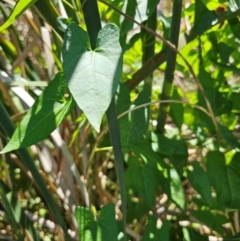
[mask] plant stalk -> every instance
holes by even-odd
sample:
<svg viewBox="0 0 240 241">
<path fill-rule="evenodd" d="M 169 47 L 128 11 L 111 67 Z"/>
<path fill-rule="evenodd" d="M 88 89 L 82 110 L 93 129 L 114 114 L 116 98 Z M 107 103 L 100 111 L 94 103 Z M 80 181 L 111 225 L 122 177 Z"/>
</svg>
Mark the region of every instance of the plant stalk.
<svg viewBox="0 0 240 241">
<path fill-rule="evenodd" d="M 124 230 L 125 234 L 126 222 L 126 194 L 125 190 L 124 167 L 124 160 L 121 143 L 120 134 L 118 123 L 116 111 L 114 97 L 113 98 L 109 107 L 106 112 L 110 135 L 114 153 L 115 157 L 115 163 L 118 180 L 119 184 L 122 203 L 123 220 Z M 92 49 L 96 49 L 96 42 L 98 33 L 101 29 L 101 22 L 97 4 L 97 0 L 81 0 L 84 17 Z"/>
<path fill-rule="evenodd" d="M 167 55 L 166 59 L 167 63 L 165 74 L 165 77 L 163 85 L 162 92 L 160 96 L 160 100 L 162 101 L 164 100 L 171 99 L 173 85 L 174 73 L 176 62 L 177 53 L 170 48 L 169 47 L 167 51 Z M 180 29 L 181 17 L 182 4 L 182 0 L 174 0 L 173 3 L 172 20 L 170 34 L 170 41 L 177 49 Z M 161 133 L 165 132 L 164 131 L 164 127 L 166 122 L 167 115 L 170 109 L 170 105 L 167 103 L 160 105 L 158 117 L 157 131 Z"/>
</svg>

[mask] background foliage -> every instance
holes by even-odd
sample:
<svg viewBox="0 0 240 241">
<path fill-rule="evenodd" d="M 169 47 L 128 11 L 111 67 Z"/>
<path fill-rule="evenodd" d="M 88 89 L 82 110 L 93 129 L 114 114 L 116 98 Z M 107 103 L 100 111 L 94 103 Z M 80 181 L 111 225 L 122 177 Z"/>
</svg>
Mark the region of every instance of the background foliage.
<svg viewBox="0 0 240 241">
<path fill-rule="evenodd" d="M 156 240 L 172 241 L 179 240 L 193 241 L 200 240 L 240 240 L 239 210 L 240 206 L 240 161 L 238 136 L 240 107 L 239 78 L 240 6 L 238 1 L 232 0 L 197 1 L 133 0 L 92 0 L 82 1 L 74 0 L 42 1 L 26 0 L 13 1 L 5 0 L 0 3 L 1 20 L 0 35 L 0 133 L 1 142 L 0 171 L 0 238 L 7 240 L 141 240 L 145 241 Z"/>
</svg>

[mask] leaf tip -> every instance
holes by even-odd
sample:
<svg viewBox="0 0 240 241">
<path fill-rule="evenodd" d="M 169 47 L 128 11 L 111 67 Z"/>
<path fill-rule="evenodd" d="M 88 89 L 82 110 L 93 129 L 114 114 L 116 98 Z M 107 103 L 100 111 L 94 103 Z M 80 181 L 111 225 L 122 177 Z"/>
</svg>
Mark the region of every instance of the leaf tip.
<svg viewBox="0 0 240 241">
<path fill-rule="evenodd" d="M 8 148 L 8 145 L 6 145 L 0 152 L 0 154 L 4 154 L 11 151 L 12 150 Z"/>
</svg>

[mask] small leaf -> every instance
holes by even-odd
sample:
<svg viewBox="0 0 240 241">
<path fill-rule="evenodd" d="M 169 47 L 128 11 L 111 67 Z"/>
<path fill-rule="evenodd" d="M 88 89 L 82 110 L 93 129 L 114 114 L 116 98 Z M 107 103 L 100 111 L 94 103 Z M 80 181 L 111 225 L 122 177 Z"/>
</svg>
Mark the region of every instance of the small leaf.
<svg viewBox="0 0 240 241">
<path fill-rule="evenodd" d="M 143 156 L 145 159 L 150 160 L 152 164 L 160 164 L 162 168 L 168 168 L 168 165 L 164 162 L 159 153 L 154 152 L 151 146 L 151 142 L 149 140 L 145 139 L 142 139 L 134 145 L 131 149 L 137 156 Z"/>
<path fill-rule="evenodd" d="M 190 212 L 192 213 L 192 215 L 200 221 L 205 224 L 209 227 L 214 230 L 220 234 L 223 234 L 223 230 L 222 225 L 228 222 L 228 219 L 224 216 L 215 212 L 211 212 L 211 210 L 194 210 Z"/>
<path fill-rule="evenodd" d="M 190 36 L 191 36 L 190 39 L 192 39 L 196 37 L 197 35 L 201 35 L 202 34 L 209 29 L 215 24 L 217 23 L 218 19 L 216 13 L 213 11 L 208 10 L 206 6 L 204 5 L 203 1 L 196 1 L 196 5 L 195 7 L 196 9 L 195 14 L 195 18 L 194 25 L 191 31 Z"/>
<path fill-rule="evenodd" d="M 218 124 L 219 130 L 222 136 L 226 141 L 229 146 L 233 148 L 240 148 L 240 143 L 239 143 L 237 138 L 233 135 L 232 131 L 231 131 L 226 127 L 220 124 Z"/>
<path fill-rule="evenodd" d="M 24 11 L 36 2 L 36 0 L 18 0 L 18 1 L 15 6 L 13 10 L 5 23 L 1 26 L 0 27 L 0 32 L 4 31 L 7 28 L 21 15 Z"/>
<path fill-rule="evenodd" d="M 207 241 L 209 240 L 207 235 L 200 234 L 199 232 L 198 232 L 193 228 L 188 227 L 188 229 L 187 227 L 190 238 L 191 241 Z"/>
<path fill-rule="evenodd" d="M 162 134 L 156 134 L 152 133 L 152 137 L 153 141 L 152 146 L 155 151 L 160 153 L 160 154 L 169 156 L 174 155 L 181 155 L 188 156 L 187 147 L 186 143 L 181 139 L 180 140 L 172 139 L 168 138 Z"/>
<path fill-rule="evenodd" d="M 154 216 L 150 216 L 149 215 L 147 224 L 144 230 L 143 239 L 145 241 L 158 241 L 160 240 L 169 241 L 170 237 L 169 238 L 169 233 L 171 226 L 171 221 L 165 220 L 165 222 L 164 220 L 160 229 L 157 228 L 157 222 L 155 217 Z"/>
<path fill-rule="evenodd" d="M 206 173 L 201 167 L 198 162 L 197 163 L 196 161 L 192 163 L 193 170 L 192 171 L 188 170 L 188 177 L 190 182 L 195 190 L 200 194 L 202 198 L 206 203 L 207 205 L 211 206 L 212 202 L 211 189 L 209 181 Z"/>
<path fill-rule="evenodd" d="M 182 104 L 177 104 L 171 103 L 170 106 L 171 106 L 170 110 L 170 114 L 174 122 L 179 129 L 181 129 L 181 128 L 183 121 L 183 117 L 184 109 Z M 176 100 L 180 100 L 180 98 L 178 92 L 176 88 L 174 88 L 172 96 L 172 99 Z"/>
<path fill-rule="evenodd" d="M 169 171 L 170 185 L 171 193 L 171 197 L 170 197 L 175 204 L 180 208 L 183 210 L 185 210 L 185 197 L 182 185 L 181 180 L 176 170 L 174 169 L 170 169 Z"/>
<path fill-rule="evenodd" d="M 233 107 L 232 105 L 232 111 L 237 112 L 239 112 L 240 110 L 240 104 L 239 106 L 240 100 L 240 93 L 235 92 L 231 92 L 230 94 L 229 92 L 229 99 L 232 103 Z"/>
<path fill-rule="evenodd" d="M 157 166 L 154 165 L 149 163 L 141 163 L 137 157 L 134 156 L 129 159 L 129 167 L 126 173 L 126 178 L 129 188 L 130 188 L 136 192 L 139 198 L 140 197 L 147 205 L 147 206 L 151 208 L 154 203 L 155 197 L 157 191 L 158 183 L 158 177 Z"/>
<path fill-rule="evenodd" d="M 168 220 L 164 220 L 162 225 L 161 228 L 156 230 L 156 237 L 155 241 L 161 240 L 168 241 L 170 240 L 169 233 L 170 233 L 170 229 L 172 224 L 172 222 Z"/>
<path fill-rule="evenodd" d="M 91 211 L 87 208 L 81 207 L 77 207 L 75 210 L 75 216 L 77 220 L 79 227 L 79 234 L 80 240 L 85 241 L 116 241 L 118 233 L 117 228 L 117 223 L 115 219 L 115 209 L 114 204 L 110 203 L 106 205 L 100 210 L 100 215 L 98 220 L 96 221 L 95 222 L 94 217 Z"/>
<path fill-rule="evenodd" d="M 99 131 L 102 118 L 108 107 L 117 88 L 122 71 L 122 51 L 119 42 L 119 30 L 117 26 L 112 24 L 107 25 L 99 32 L 96 44 L 96 50 L 91 50 L 88 34 L 75 23 L 71 23 L 67 28 L 64 39 L 64 43 L 62 52 L 64 73 L 70 90 L 79 107 L 81 108 L 86 115 L 89 121 L 96 130 Z"/>
<path fill-rule="evenodd" d="M 211 183 L 215 189 L 217 194 L 217 198 L 220 205 L 224 208 L 228 208 L 239 209 L 240 207 L 240 196 L 239 192 L 240 180 L 240 153 L 236 153 L 233 157 L 229 165 L 225 164 L 225 158 L 223 153 L 217 151 L 213 151 L 208 153 L 206 157 L 207 163 L 208 176 Z"/>
<path fill-rule="evenodd" d="M 131 111 L 126 115 L 120 118 L 119 121 L 119 125 L 121 136 L 121 140 L 123 152 L 125 153 L 135 144 L 141 139 L 142 139 L 147 129 L 148 125 L 149 115 L 149 111 L 148 107 L 144 107 L 137 110 Z M 117 105 L 118 112 L 120 115 L 123 111 L 129 110 L 131 104 L 129 99 L 130 97 L 129 91 L 126 87 L 126 86 L 121 85 L 119 89 Z M 134 102 L 132 106 L 133 107 L 146 103 L 149 101 L 147 90 L 142 90 L 139 94 L 137 98 Z"/>
<path fill-rule="evenodd" d="M 78 223 L 79 229 L 79 234 L 80 240 L 85 241 L 89 241 L 93 240 L 92 235 L 95 236 L 97 235 L 97 231 L 94 227 L 96 224 L 94 217 L 92 213 L 88 208 L 82 207 L 76 207 L 75 212 L 75 216 Z"/>
<path fill-rule="evenodd" d="M 35 102 L 23 119 L 20 124 L 16 129 L 12 137 L 9 142 L 5 147 L 0 153 L 4 153 L 21 148 L 27 147 L 36 143 L 44 139 L 53 131 L 59 126 L 62 121 L 72 108 L 74 104 L 72 97 L 70 97 L 66 100 L 64 99 L 64 95 L 67 89 L 66 83 L 63 74 L 59 72 L 55 77 L 49 84 Z"/>
<path fill-rule="evenodd" d="M 113 241 L 117 240 L 118 231 L 117 230 L 117 224 L 115 218 L 115 208 L 113 203 L 110 203 L 101 208 L 100 215 L 98 221 L 98 223 L 102 233 L 102 239 L 100 240 L 109 241 Z"/>
<path fill-rule="evenodd" d="M 6 214 L 5 213 L 5 218 L 9 221 L 15 233 L 19 240 L 23 240 L 23 236 L 21 230 L 21 221 L 20 223 L 22 211 L 21 209 L 21 205 L 16 197 L 13 192 L 7 192 L 7 189 L 6 191 L 4 185 L 1 180 L 0 182 L 0 187 L 1 205 L 1 209 L 3 209 Z"/>
</svg>

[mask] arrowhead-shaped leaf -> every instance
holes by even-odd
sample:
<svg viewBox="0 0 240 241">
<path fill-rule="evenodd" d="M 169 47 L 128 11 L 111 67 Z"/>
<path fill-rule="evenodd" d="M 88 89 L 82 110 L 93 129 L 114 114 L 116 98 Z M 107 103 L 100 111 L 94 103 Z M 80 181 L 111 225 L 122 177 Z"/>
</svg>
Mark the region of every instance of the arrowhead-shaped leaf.
<svg viewBox="0 0 240 241">
<path fill-rule="evenodd" d="M 63 73 L 59 73 L 49 84 L 39 97 L 38 97 L 33 105 L 23 119 L 20 124 L 16 129 L 13 135 L 8 143 L 5 147 L 0 153 L 4 153 L 21 148 L 27 147 L 36 143 L 44 139 L 53 131 L 59 126 L 62 121 L 72 108 L 74 104 L 73 98 L 71 97 L 66 100 L 64 98 L 67 88 L 66 82 L 64 78 Z"/>
<path fill-rule="evenodd" d="M 71 23 L 68 27 L 65 33 L 63 49 L 62 52 L 64 73 L 70 90 L 79 107 L 81 108 L 86 115 L 89 121 L 96 130 L 99 131 L 102 118 L 103 115 L 106 111 L 117 88 L 122 70 L 122 51 L 119 42 L 119 30 L 117 26 L 112 24 L 107 25 L 99 32 L 96 44 L 96 49 L 92 50 L 90 44 L 88 34 L 75 23 Z"/>
</svg>

